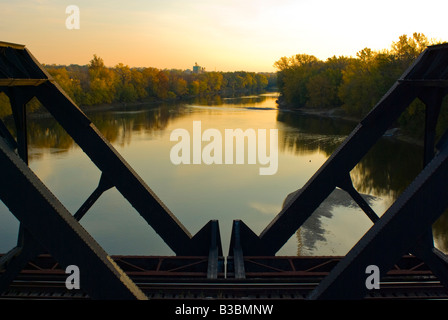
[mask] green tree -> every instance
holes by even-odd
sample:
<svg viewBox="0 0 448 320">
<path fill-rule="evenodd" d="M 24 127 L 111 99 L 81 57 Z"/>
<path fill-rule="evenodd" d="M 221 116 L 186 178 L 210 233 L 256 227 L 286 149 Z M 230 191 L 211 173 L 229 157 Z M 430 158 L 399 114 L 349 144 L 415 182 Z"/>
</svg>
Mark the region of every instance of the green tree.
<svg viewBox="0 0 448 320">
<path fill-rule="evenodd" d="M 67 94 L 73 99 L 75 103 L 81 103 L 83 99 L 83 92 L 81 88 L 80 81 L 77 79 L 71 76 L 65 67 L 47 67 L 47 70 L 49 73 Z"/>
<path fill-rule="evenodd" d="M 94 105 L 107 103 L 111 103 L 115 101 L 116 89 L 116 78 L 115 73 L 104 65 L 103 59 L 95 55 L 94 55 L 88 66 L 89 82 L 87 91 L 85 95 L 84 103 L 88 105 Z"/>
<path fill-rule="evenodd" d="M 317 74 L 323 63 L 322 61 L 318 60 L 315 56 L 303 54 L 298 54 L 289 58 L 283 57 L 273 65 L 279 69 L 277 78 L 282 100 L 288 104 L 299 108 L 306 106 L 309 98 L 309 94 L 307 85 L 311 77 Z"/>
<path fill-rule="evenodd" d="M 198 80 L 192 80 L 188 85 L 188 92 L 189 94 L 194 96 L 199 95 L 200 91 L 200 84 Z"/>
<path fill-rule="evenodd" d="M 349 63 L 349 59 L 345 57 L 337 57 L 333 57 L 328 59 L 320 68 L 315 75 L 311 76 L 307 84 L 306 85 L 309 97 L 307 105 L 311 107 L 328 108 L 340 107 L 342 103 L 339 97 L 338 92 L 340 86 L 342 82 L 343 75 L 343 71 Z"/>
<path fill-rule="evenodd" d="M 144 78 L 143 71 L 132 67 L 131 72 L 131 83 L 133 86 L 135 90 L 136 94 L 136 98 L 137 100 L 141 100 L 147 97 L 148 93 L 146 89 L 146 79 Z"/>
<path fill-rule="evenodd" d="M 343 81 L 339 89 L 339 96 L 343 104 L 343 109 L 349 114 L 357 116 L 362 116 L 364 113 L 372 108 L 374 101 L 373 95 L 374 84 L 371 76 L 372 74 L 373 61 L 375 57 L 375 52 L 368 48 L 365 48 L 357 53 L 358 59 L 352 59 L 348 66 L 343 72 Z"/>
<path fill-rule="evenodd" d="M 170 87 L 168 75 L 163 71 L 159 71 L 157 74 L 157 84 L 156 94 L 158 98 L 162 99 L 166 99 L 170 95 L 168 95 Z"/>
<path fill-rule="evenodd" d="M 148 68 L 144 68 L 142 71 L 143 82 L 147 93 L 147 96 L 155 98 L 157 97 L 158 80 L 158 76 L 159 70 L 155 68 L 150 67 Z"/>
<path fill-rule="evenodd" d="M 207 77 L 208 86 L 208 90 L 211 92 L 217 92 L 221 89 L 223 81 L 223 77 L 222 73 L 216 72 L 208 72 L 210 73 L 206 73 Z"/>
<path fill-rule="evenodd" d="M 97 56 L 95 53 L 94 55 L 88 66 L 89 72 L 91 78 L 105 78 L 109 76 L 107 69 L 102 58 Z"/>
<path fill-rule="evenodd" d="M 402 63 L 402 67 L 405 68 L 411 64 L 426 48 L 429 45 L 433 44 L 424 34 L 418 33 L 413 33 L 412 37 L 405 35 L 401 35 L 398 41 L 393 43 L 391 47 L 391 54 L 395 56 Z"/>
<path fill-rule="evenodd" d="M 131 102 L 137 100 L 138 96 L 137 90 L 132 82 L 132 72 L 129 66 L 122 63 L 120 63 L 115 66 L 115 72 L 117 77 L 116 88 L 116 100 L 120 102 Z"/>
<path fill-rule="evenodd" d="M 182 78 L 178 77 L 172 77 L 171 79 L 171 83 L 170 87 L 171 89 L 170 91 L 174 93 L 177 96 L 175 97 L 180 97 L 185 96 L 188 92 L 188 85 L 186 80 Z"/>
</svg>

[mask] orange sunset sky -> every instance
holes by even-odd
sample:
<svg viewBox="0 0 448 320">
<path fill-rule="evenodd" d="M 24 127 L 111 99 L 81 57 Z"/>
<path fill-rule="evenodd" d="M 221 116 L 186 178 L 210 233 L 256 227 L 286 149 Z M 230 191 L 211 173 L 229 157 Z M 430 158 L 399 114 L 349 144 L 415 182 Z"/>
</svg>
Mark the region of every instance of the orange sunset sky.
<svg viewBox="0 0 448 320">
<path fill-rule="evenodd" d="M 314 55 L 323 60 L 334 55 L 353 56 L 363 48 L 380 49 L 388 48 L 401 34 L 423 33 L 429 38 L 448 41 L 448 28 L 446 22 L 448 1 L 402 1 L 290 0 L 217 0 L 157 0 L 97 1 L 73 0 L 69 1 L 43 0 L 0 0 L 0 41 L 24 44 L 42 64 L 88 64 L 94 53 L 103 58 L 106 65 L 113 66 L 120 62 L 133 67 L 145 67 L 191 69 L 195 62 L 209 71 L 234 71 L 275 72 L 273 65 L 280 57 L 303 53 Z M 76 30 L 66 29 L 65 21 L 69 15 L 64 11 L 68 5 L 77 5 L 80 11 L 80 28 Z"/>
</svg>

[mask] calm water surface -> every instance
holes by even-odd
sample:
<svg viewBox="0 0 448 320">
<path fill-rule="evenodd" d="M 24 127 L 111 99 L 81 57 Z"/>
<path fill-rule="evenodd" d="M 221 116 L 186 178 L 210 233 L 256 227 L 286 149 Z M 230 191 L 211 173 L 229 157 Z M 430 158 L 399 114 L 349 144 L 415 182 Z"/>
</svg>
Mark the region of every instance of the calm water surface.
<svg viewBox="0 0 448 320">
<path fill-rule="evenodd" d="M 356 124 L 340 120 L 301 115 L 297 113 L 277 110 L 276 93 L 253 96 L 205 99 L 167 105 L 153 106 L 124 107 L 86 113 L 97 127 L 188 230 L 193 235 L 211 219 L 219 220 L 223 249 L 227 256 L 233 219 L 241 219 L 258 235 L 281 209 L 285 196 L 302 187 L 344 140 Z M 192 133 L 193 121 L 201 121 L 202 129 L 215 128 L 224 135 L 225 129 L 278 129 L 278 172 L 274 175 L 259 175 L 260 164 L 220 165 L 174 165 L 170 159 L 170 150 L 177 143 L 169 140 L 171 132 L 180 127 Z M 66 133 L 50 118 L 30 119 L 30 167 L 73 214 L 97 186 L 101 173 Z M 344 255 L 372 225 L 366 215 L 340 190 L 336 190 L 277 254 L 282 255 Z M 172 251 L 121 195 L 117 190 L 111 189 L 100 198 L 80 222 L 109 254 L 172 255 Z M 421 147 L 384 137 L 351 173 L 356 188 L 366 196 L 374 210 L 381 215 L 417 174 L 421 166 Z M 0 251 L 4 252 L 12 248 L 17 240 L 18 223 L 5 206 L 0 203 Z M 445 233 L 447 221 L 444 215 L 433 227 L 437 247 L 446 252 L 447 242 Z"/>
</svg>

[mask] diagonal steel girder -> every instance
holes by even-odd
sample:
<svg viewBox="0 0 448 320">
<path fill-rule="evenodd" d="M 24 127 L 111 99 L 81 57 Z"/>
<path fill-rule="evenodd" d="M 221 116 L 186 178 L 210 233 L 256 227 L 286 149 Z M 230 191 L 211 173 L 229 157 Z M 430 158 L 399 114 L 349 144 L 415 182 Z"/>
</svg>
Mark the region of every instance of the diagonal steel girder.
<svg viewBox="0 0 448 320">
<path fill-rule="evenodd" d="M 35 96 L 41 102 L 57 121 L 67 132 L 114 186 L 130 203 L 173 251 L 178 255 L 209 255 L 209 243 L 201 240 L 210 238 L 211 232 L 210 227 L 204 227 L 193 237 L 176 217 L 164 204 L 126 161 L 104 137 L 90 120 L 67 95 L 26 48 L 22 49 L 34 63 L 33 67 L 37 66 L 48 80 L 38 84 L 35 89 Z"/>
<path fill-rule="evenodd" d="M 64 269 L 70 265 L 76 265 L 81 272 L 80 281 L 80 288 L 84 290 L 94 299 L 148 299 L 145 295 L 119 267 L 79 223 L 75 219 L 71 214 L 45 186 L 26 164 L 1 137 L 0 139 L 0 163 L 2 170 L 0 170 L 0 198 L 31 235 L 35 238 L 37 242 L 48 250 Z"/>
<path fill-rule="evenodd" d="M 333 192 L 335 188 L 341 185 L 347 177 L 349 173 L 403 111 L 418 95 L 417 90 L 408 86 L 396 84 L 389 95 L 381 102 L 380 106 L 355 128 L 343 143 L 301 189 L 287 202 L 279 213 L 261 233 L 258 238 L 258 245 L 250 247 L 244 247 L 243 251 L 249 255 L 274 255 L 289 239 L 312 214 L 327 197 Z M 381 116 L 382 111 L 388 109 L 389 116 Z"/>
<path fill-rule="evenodd" d="M 338 187 L 342 188 L 351 171 L 415 99 L 420 97 L 427 93 L 428 88 L 442 88 L 441 94 L 446 94 L 447 81 L 438 78 L 447 76 L 445 69 L 448 65 L 448 45 L 428 47 L 402 75 L 364 119 L 359 123 L 351 133 L 339 147 L 299 191 L 295 193 L 278 214 L 258 236 L 240 221 L 240 228 L 242 249 L 245 255 L 274 255 L 289 239 L 313 213 L 324 200 Z M 439 68 L 439 64 L 443 64 L 444 68 Z"/>
<path fill-rule="evenodd" d="M 25 264 L 43 249 L 48 251 L 63 267 L 73 263 L 82 270 L 81 285 L 92 298 L 123 299 L 131 298 L 146 299 L 146 297 L 77 221 L 85 213 L 85 209 L 78 215 L 72 216 L 36 176 L 27 165 L 26 146 L 26 118 L 19 115 L 25 111 L 26 102 L 34 96 L 40 101 L 102 172 L 101 181 L 107 181 L 107 188 L 115 186 L 177 255 L 208 255 L 210 260 L 209 265 L 209 275 L 214 278 L 218 266 L 218 256 L 222 255 L 221 243 L 217 221 L 210 221 L 193 236 L 184 227 L 96 128 L 87 117 L 54 81 L 46 71 L 24 46 L 0 42 L 0 90 L 6 93 L 12 102 L 11 106 L 20 126 L 21 141 L 16 142 L 1 121 L 0 140 L 0 161 L 2 165 L 2 178 L 3 183 L 0 187 L 0 198 L 21 223 L 21 228 L 28 241 L 22 243 L 19 234 L 19 245 L 11 251 L 0 264 L 7 267 L 0 280 L 0 288 L 6 288 Z M 86 209 L 97 195 L 94 191 L 95 197 L 89 197 Z M 107 189 L 101 188 L 99 194 Z M 19 155 L 14 152 L 17 147 Z"/>
<path fill-rule="evenodd" d="M 364 297 L 368 290 L 365 284 L 366 280 L 366 268 L 372 264 L 378 267 L 381 275 L 386 274 L 401 257 L 414 249 L 424 237 L 432 225 L 448 206 L 448 183 L 448 144 L 445 140 L 445 144 L 434 158 L 424 169 L 399 198 L 368 231 L 331 272 L 311 293 L 307 299 L 313 300 L 318 299 L 360 299 Z M 438 272 L 448 273 L 448 265 L 446 261 L 442 264 L 437 264 L 444 269 Z M 437 249 L 433 249 L 433 254 L 437 257 Z"/>
</svg>

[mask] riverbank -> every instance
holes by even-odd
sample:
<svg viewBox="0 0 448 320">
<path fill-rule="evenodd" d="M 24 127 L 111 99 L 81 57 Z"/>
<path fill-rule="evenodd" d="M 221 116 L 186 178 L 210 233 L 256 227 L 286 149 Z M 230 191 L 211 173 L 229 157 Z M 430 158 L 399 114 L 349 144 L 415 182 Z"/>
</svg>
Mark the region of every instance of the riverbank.
<svg viewBox="0 0 448 320">
<path fill-rule="evenodd" d="M 150 100 L 144 100 L 126 103 L 122 102 L 116 102 L 105 104 L 91 105 L 85 106 L 87 105 L 79 105 L 78 107 L 84 112 L 97 112 L 114 110 L 115 109 L 129 107 L 129 108 L 141 106 L 152 106 L 156 107 L 164 103 L 175 103 L 181 101 L 178 99 L 167 99 L 163 100 L 159 99 L 152 99 Z M 34 111 L 27 114 L 27 117 L 34 119 L 52 117 L 45 107 L 40 107 Z M 8 115 L 11 117 L 13 115 Z"/>
<path fill-rule="evenodd" d="M 277 100 L 279 110 L 297 113 L 300 114 L 316 116 L 342 120 L 351 122 L 355 123 L 359 123 L 362 119 L 361 117 L 358 117 L 347 115 L 345 111 L 340 108 L 336 108 L 324 109 L 304 107 L 299 109 L 289 106 L 284 103 Z M 424 146 L 424 142 L 420 139 L 412 137 L 402 132 L 399 127 L 395 127 L 388 130 L 384 135 L 385 137 L 420 146 Z"/>
<path fill-rule="evenodd" d="M 187 96 L 172 98 L 160 99 L 152 98 L 129 102 L 114 102 L 105 104 L 87 105 L 77 105 L 84 113 L 95 112 L 108 111 L 121 108 L 133 108 L 143 106 L 156 108 L 164 104 L 188 103 L 196 99 L 212 99 L 217 96 L 221 96 L 225 98 L 230 98 L 241 97 L 248 94 L 254 94 L 259 95 L 277 91 L 270 89 L 258 91 L 249 90 L 221 91 L 223 92 Z M 47 110 L 47 109 L 42 106 L 27 114 L 28 118 L 34 119 L 51 117 L 51 115 Z M 5 117 L 13 117 L 9 115 Z"/>
</svg>

